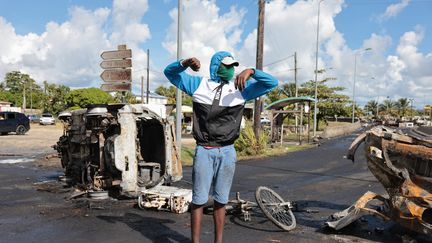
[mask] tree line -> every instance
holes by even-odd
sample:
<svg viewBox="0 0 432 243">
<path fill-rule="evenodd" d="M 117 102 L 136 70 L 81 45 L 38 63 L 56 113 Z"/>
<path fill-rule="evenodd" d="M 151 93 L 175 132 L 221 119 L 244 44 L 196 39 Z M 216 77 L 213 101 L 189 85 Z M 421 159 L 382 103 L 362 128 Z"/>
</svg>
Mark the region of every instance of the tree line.
<svg viewBox="0 0 432 243">
<path fill-rule="evenodd" d="M 68 86 L 49 83 L 45 80 L 40 86 L 30 75 L 17 71 L 13 71 L 6 74 L 3 81 L 0 84 L 0 101 L 7 101 L 18 107 L 25 107 L 27 110 L 31 108 L 54 114 L 57 114 L 64 110 L 71 110 L 83 108 L 90 104 L 98 104 L 117 103 L 121 102 L 122 93 L 118 92 L 113 96 L 97 88 L 86 88 L 71 90 Z M 340 86 L 330 87 L 327 83 L 333 78 L 327 78 L 318 82 L 318 110 L 317 119 L 325 121 L 327 118 L 340 117 L 350 117 L 352 113 L 352 101 L 349 96 L 340 94 L 345 88 Z M 363 109 L 357 106 L 355 107 L 357 116 L 365 115 L 363 114 L 398 116 L 400 117 L 413 114 L 413 110 L 411 110 L 409 98 L 402 98 L 396 101 L 388 99 L 379 104 L 376 100 L 372 100 L 367 103 Z M 265 102 L 270 103 L 285 98 L 295 96 L 295 83 L 286 83 L 279 86 L 268 94 Z M 171 85 L 167 87 L 162 85 L 156 88 L 155 93 L 164 96 L 168 98 L 168 104 L 176 104 L 176 88 Z M 312 79 L 298 86 L 298 96 L 303 96 L 314 97 L 315 89 L 315 82 Z M 183 94 L 182 105 L 192 105 L 192 97 Z M 136 103 L 136 99 L 131 92 L 127 92 L 125 98 L 128 103 Z"/>
<path fill-rule="evenodd" d="M 83 108 L 90 104 L 103 104 L 120 102 L 121 97 L 120 93 L 113 96 L 97 88 L 86 88 L 71 90 L 68 86 L 49 83 L 44 80 L 42 86 L 36 83 L 36 82 L 30 75 L 17 71 L 7 72 L 3 80 L 0 84 L 0 101 L 6 101 L 12 103 L 13 106 L 26 108 L 27 112 L 30 108 L 40 110 L 44 113 L 50 113 L 55 115 L 62 111 Z M 131 93 L 127 93 L 126 98 L 129 102 L 134 103 L 134 98 Z"/>
<path fill-rule="evenodd" d="M 402 117 L 409 116 L 413 116 L 418 113 L 413 109 L 412 105 L 412 101 L 407 98 L 401 98 L 395 101 L 394 101 L 387 97 L 381 104 L 376 100 L 371 100 L 366 104 L 364 108 L 366 112 L 373 115 L 377 117 L 382 116 Z"/>
</svg>

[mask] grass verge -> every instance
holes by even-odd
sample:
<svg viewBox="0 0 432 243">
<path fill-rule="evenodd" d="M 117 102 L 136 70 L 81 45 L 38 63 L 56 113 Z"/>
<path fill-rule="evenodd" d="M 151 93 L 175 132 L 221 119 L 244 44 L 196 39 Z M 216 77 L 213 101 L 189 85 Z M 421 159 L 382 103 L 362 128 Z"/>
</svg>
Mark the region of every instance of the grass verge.
<svg viewBox="0 0 432 243">
<path fill-rule="evenodd" d="M 279 146 L 277 145 L 272 148 L 267 148 L 261 155 L 251 156 L 238 156 L 238 161 L 244 160 L 255 159 L 262 159 L 270 157 L 279 156 L 284 155 L 288 153 L 302 150 L 314 147 L 317 145 L 313 144 L 305 144 L 301 145 L 287 144 L 289 145 Z M 181 149 L 181 153 L 182 165 L 185 166 L 192 166 L 194 153 L 195 151 L 195 145 L 183 145 Z"/>
</svg>

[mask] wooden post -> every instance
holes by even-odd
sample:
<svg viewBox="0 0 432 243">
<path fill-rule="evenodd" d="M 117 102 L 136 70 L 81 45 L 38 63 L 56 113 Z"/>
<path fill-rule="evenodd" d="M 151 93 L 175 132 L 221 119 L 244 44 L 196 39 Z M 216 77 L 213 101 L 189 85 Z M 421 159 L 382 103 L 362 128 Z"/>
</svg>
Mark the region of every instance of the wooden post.
<svg viewBox="0 0 432 243">
<path fill-rule="evenodd" d="M 263 0 L 259 0 L 258 29 L 257 38 L 257 42 L 256 65 L 256 69 L 262 70 L 263 68 L 263 52 L 264 30 L 264 21 L 265 5 L 265 1 Z M 259 96 L 256 100 L 255 98 L 254 107 L 254 132 L 257 143 L 258 143 L 259 139 L 259 133 L 261 122 L 260 124 L 262 102 Z"/>
</svg>

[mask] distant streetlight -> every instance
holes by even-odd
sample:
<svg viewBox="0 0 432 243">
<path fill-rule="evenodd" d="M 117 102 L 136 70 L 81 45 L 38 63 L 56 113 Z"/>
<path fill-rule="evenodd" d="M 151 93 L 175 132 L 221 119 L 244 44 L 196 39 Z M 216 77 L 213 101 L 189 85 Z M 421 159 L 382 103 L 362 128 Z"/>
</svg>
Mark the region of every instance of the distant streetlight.
<svg viewBox="0 0 432 243">
<path fill-rule="evenodd" d="M 20 81 L 22 82 L 23 86 L 23 92 L 22 105 L 23 113 L 26 109 L 26 93 L 25 80 Z"/>
<path fill-rule="evenodd" d="M 320 14 L 320 4 L 325 0 L 319 0 L 318 4 L 317 23 L 317 27 L 316 46 L 316 51 L 315 70 L 315 92 L 314 97 L 315 95 L 314 108 L 314 120 L 313 137 L 316 137 L 317 123 L 317 85 L 317 77 L 318 69 L 317 71 L 318 60 L 318 56 L 319 38 L 319 32 Z"/>
<path fill-rule="evenodd" d="M 358 51 L 355 52 L 354 72 L 353 85 L 353 96 L 352 113 L 352 123 L 356 122 L 355 121 L 355 92 L 356 74 L 357 56 L 360 52 L 364 52 L 372 50 L 372 48 L 368 48 Z"/>
<path fill-rule="evenodd" d="M 411 120 L 413 117 L 413 106 L 414 98 L 410 98 L 409 101 L 410 101 L 411 109 Z"/>
</svg>

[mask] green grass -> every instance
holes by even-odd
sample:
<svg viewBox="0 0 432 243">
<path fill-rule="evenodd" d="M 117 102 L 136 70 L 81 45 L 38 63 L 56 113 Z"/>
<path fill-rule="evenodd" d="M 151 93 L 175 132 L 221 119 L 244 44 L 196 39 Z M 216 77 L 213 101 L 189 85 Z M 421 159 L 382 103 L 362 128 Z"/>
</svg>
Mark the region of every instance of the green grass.
<svg viewBox="0 0 432 243">
<path fill-rule="evenodd" d="M 185 166 L 191 166 L 193 163 L 194 149 L 189 146 L 182 146 L 181 149 L 181 155 L 182 165 Z"/>
<path fill-rule="evenodd" d="M 265 149 L 264 153 L 260 155 L 252 156 L 238 156 L 239 161 L 243 160 L 254 159 L 261 159 L 276 156 L 280 156 L 288 153 L 302 150 L 314 147 L 317 145 L 313 144 L 307 144 L 299 145 L 289 144 L 287 145 L 281 146 L 277 145 L 272 148 L 269 147 Z M 181 152 L 181 156 L 182 164 L 184 166 L 192 166 L 193 163 L 194 149 L 195 146 L 190 145 L 186 146 L 182 146 Z"/>
</svg>

